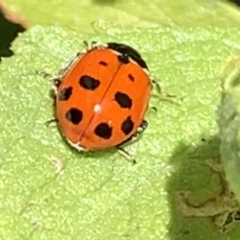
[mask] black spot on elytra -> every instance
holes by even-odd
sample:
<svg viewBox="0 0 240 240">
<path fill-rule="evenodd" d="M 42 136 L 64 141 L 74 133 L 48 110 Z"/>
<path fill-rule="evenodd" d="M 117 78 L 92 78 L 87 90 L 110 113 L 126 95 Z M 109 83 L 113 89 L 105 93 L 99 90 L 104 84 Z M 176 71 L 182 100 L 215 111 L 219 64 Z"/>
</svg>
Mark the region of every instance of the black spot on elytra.
<svg viewBox="0 0 240 240">
<path fill-rule="evenodd" d="M 121 63 L 126 64 L 128 64 L 130 60 L 129 61 L 129 56 L 126 54 L 120 54 L 122 55 L 118 55 L 118 59 Z"/>
<path fill-rule="evenodd" d="M 119 92 L 116 92 L 114 98 L 117 103 L 118 103 L 121 108 L 129 108 L 129 110 L 132 106 L 132 101 L 131 99 L 127 94 Z"/>
<path fill-rule="evenodd" d="M 148 69 L 148 67 L 146 63 L 143 59 L 141 55 L 140 55 L 138 51 L 131 47 L 125 44 L 111 42 L 106 44 L 109 46 L 107 47 L 122 54 L 122 57 L 120 58 L 125 58 L 126 61 L 126 55 L 128 60 L 129 60 L 129 57 L 135 61 L 139 66 L 143 68 Z"/>
<path fill-rule="evenodd" d="M 101 61 L 98 63 L 103 66 L 107 66 L 109 64 L 105 63 L 107 62 Z"/>
<path fill-rule="evenodd" d="M 122 132 L 126 135 L 130 134 L 134 127 L 134 124 L 130 116 L 128 116 L 123 122 L 121 126 L 121 128 Z"/>
<path fill-rule="evenodd" d="M 132 74 L 128 74 L 128 78 L 133 82 L 134 82 L 134 76 Z"/>
<path fill-rule="evenodd" d="M 93 90 L 92 91 L 99 87 L 100 83 L 100 81 L 99 80 L 87 75 L 84 75 L 80 77 L 79 81 L 79 85 L 85 89 L 89 90 Z"/>
<path fill-rule="evenodd" d="M 59 93 L 58 97 L 59 101 L 65 101 L 69 100 L 70 96 L 71 98 L 73 88 L 72 87 L 68 87 L 63 89 L 59 92 Z"/>
<path fill-rule="evenodd" d="M 112 135 L 112 127 L 111 127 L 106 123 L 99 123 L 101 124 L 97 125 L 94 131 L 95 134 L 101 138 L 106 139 L 110 139 Z"/>
<path fill-rule="evenodd" d="M 80 123 L 82 121 L 83 115 L 82 111 L 76 108 L 72 108 L 70 109 L 66 112 L 66 116 L 65 114 L 67 120 L 69 120 L 72 124 L 76 125 Z"/>
</svg>

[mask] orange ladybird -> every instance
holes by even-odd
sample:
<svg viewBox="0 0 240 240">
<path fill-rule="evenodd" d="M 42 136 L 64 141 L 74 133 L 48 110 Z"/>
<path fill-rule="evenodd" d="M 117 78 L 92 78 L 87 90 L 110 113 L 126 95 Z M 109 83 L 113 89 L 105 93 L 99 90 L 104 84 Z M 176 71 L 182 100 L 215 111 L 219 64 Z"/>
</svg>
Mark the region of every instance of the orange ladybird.
<svg viewBox="0 0 240 240">
<path fill-rule="evenodd" d="M 104 45 L 100 45 L 92 43 L 91 48 L 87 49 L 85 53 L 79 53 L 76 57 L 63 72 L 59 78 L 54 80 L 56 119 L 62 133 L 71 146 L 80 151 L 87 150 L 104 149 L 114 147 L 119 147 L 134 137 L 139 135 L 147 126 L 144 116 L 149 104 L 152 82 L 148 70 L 147 64 L 136 50 L 125 44 L 111 42 Z"/>
</svg>

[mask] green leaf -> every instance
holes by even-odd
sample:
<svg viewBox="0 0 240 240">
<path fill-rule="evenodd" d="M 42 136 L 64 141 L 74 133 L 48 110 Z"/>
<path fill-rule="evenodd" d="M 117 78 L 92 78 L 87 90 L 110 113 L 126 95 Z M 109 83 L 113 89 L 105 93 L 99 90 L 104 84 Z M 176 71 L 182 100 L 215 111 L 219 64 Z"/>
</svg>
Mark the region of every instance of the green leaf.
<svg viewBox="0 0 240 240">
<path fill-rule="evenodd" d="M 219 189 L 218 177 L 214 177 L 204 162 L 207 158 L 214 158 L 218 156 L 219 143 L 216 137 L 218 131 L 215 119 L 215 111 L 220 99 L 220 85 L 219 80 L 220 70 L 230 51 L 238 47 L 239 38 L 238 13 L 227 10 L 216 1 L 186 1 L 185 4 L 166 1 L 115 1 L 111 4 L 104 5 L 86 1 L 64 2 L 54 1 L 26 3 L 8 0 L 12 9 L 16 10 L 34 23 L 49 24 L 57 22 L 62 25 L 49 27 L 35 26 L 25 33 L 15 41 L 13 48 L 16 56 L 2 61 L 0 71 L 1 100 L 0 105 L 1 118 L 0 159 L 0 239 L 54 239 L 153 239 L 176 240 L 209 239 L 213 240 L 238 239 L 239 229 L 234 229 L 231 233 L 221 235 L 212 224 L 210 220 L 205 218 L 195 219 L 182 217 L 178 212 L 177 203 L 173 201 L 177 190 L 189 190 L 194 201 L 200 203 L 214 197 Z M 147 61 L 152 74 L 164 91 L 178 96 L 180 107 L 153 97 L 150 103 L 158 108 L 157 113 L 150 110 L 147 115 L 149 126 L 140 141 L 127 146 L 126 150 L 135 155 L 137 163 L 134 167 L 114 150 L 101 151 L 90 153 L 76 153 L 64 142 L 55 126 L 46 127 L 44 122 L 53 117 L 53 103 L 49 93 L 52 83 L 36 74 L 36 71 L 45 71 L 55 75 L 83 47 L 82 40 L 118 41 L 127 43 L 138 49 Z M 115 23 L 105 23 L 104 19 Z"/>
<path fill-rule="evenodd" d="M 160 24 L 163 26 L 175 25 L 192 26 L 206 26 L 210 25 L 223 26 L 239 26 L 239 13 L 231 8 L 227 7 L 222 1 L 216 0 L 200 0 L 171 1 L 165 0 L 153 0 L 150 2 L 146 0 L 129 1 L 125 0 L 71 0 L 67 1 L 61 0 L 41 1 L 41 4 L 37 1 L 7 0 L 7 6 L 11 11 L 16 13 L 28 20 L 30 24 L 38 24 L 49 25 L 57 23 L 75 30 L 86 33 L 93 32 L 90 24 L 100 19 L 106 21 L 112 22 L 121 25 L 134 26 L 156 27 Z"/>
<path fill-rule="evenodd" d="M 203 167 L 202 156 L 211 155 L 217 152 L 217 146 L 203 154 L 199 152 L 198 144 L 202 136 L 209 140 L 217 132 L 215 120 L 215 111 L 219 98 L 220 87 L 218 80 L 219 69 L 232 47 L 226 44 L 238 42 L 238 28 L 196 27 L 192 28 L 176 27 L 161 27 L 148 29 L 121 27 L 111 27 L 101 22 L 101 26 L 106 30 L 100 31 L 100 24 L 96 35 L 84 35 L 55 26 L 44 28 L 38 25 L 24 34 L 14 43 L 15 56 L 9 59 L 4 59 L 1 65 L 1 134 L 0 169 L 1 179 L 0 186 L 1 190 L 0 199 L 1 206 L 0 225 L 1 239 L 123 239 L 128 237 L 132 239 L 221 239 L 217 231 L 212 231 L 211 222 L 200 220 L 190 221 L 180 217 L 181 221 L 168 232 L 169 222 L 173 226 L 179 217 L 169 203 L 168 198 L 173 196 L 176 190 L 185 188 L 196 192 L 196 199 L 203 199 L 213 195 L 212 188 L 216 188 L 216 182 L 212 181 L 207 167 Z M 113 150 L 81 154 L 73 151 L 61 138 L 56 126 L 46 127 L 43 123 L 53 117 L 52 100 L 49 95 L 51 82 L 35 74 L 40 70 L 54 74 L 68 62 L 75 53 L 83 48 L 82 41 L 86 40 L 117 41 L 125 42 L 137 48 L 148 62 L 153 76 L 160 84 L 163 90 L 183 98 L 179 106 L 153 98 L 151 102 L 158 109 L 157 113 L 149 111 L 147 115 L 149 127 L 141 140 L 128 146 L 126 150 L 134 154 L 138 162 L 134 167 Z M 169 178 L 173 171 L 171 163 L 172 158 L 185 162 L 181 167 L 181 176 L 177 175 L 177 181 L 169 185 Z M 188 236 L 183 235 L 183 230 L 187 228 L 190 232 Z M 180 149 L 174 158 L 175 149 Z M 194 150 L 186 152 L 187 147 Z M 59 166 L 62 171 L 56 171 Z M 179 141 L 183 143 L 179 148 Z M 199 226 L 199 221 L 204 224 Z"/>
<path fill-rule="evenodd" d="M 240 167 L 239 146 L 239 133 L 240 119 L 239 114 L 240 98 L 239 100 L 240 92 L 240 77 L 239 58 L 237 55 L 229 57 L 229 61 L 224 69 L 222 78 L 222 94 L 221 103 L 218 110 L 218 123 L 220 131 L 219 135 L 221 140 L 220 150 L 224 166 L 226 173 L 226 177 L 232 189 L 236 195 L 239 202 L 240 200 L 240 194 L 239 187 L 240 175 L 239 171 Z"/>
</svg>

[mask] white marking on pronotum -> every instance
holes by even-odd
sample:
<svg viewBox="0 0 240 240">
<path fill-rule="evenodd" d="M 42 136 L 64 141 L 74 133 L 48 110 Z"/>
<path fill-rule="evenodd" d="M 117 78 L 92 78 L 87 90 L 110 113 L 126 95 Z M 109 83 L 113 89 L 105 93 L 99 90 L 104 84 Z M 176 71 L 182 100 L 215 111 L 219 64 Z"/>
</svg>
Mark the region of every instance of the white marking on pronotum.
<svg viewBox="0 0 240 240">
<path fill-rule="evenodd" d="M 110 49 L 110 51 L 119 56 L 123 55 L 122 54 L 122 53 L 115 50 Z M 138 66 L 140 65 L 129 56 L 129 58 L 130 62 Z M 144 74 L 150 75 L 148 69 L 147 68 L 143 68 L 142 66 L 142 70 L 146 73 Z"/>
</svg>

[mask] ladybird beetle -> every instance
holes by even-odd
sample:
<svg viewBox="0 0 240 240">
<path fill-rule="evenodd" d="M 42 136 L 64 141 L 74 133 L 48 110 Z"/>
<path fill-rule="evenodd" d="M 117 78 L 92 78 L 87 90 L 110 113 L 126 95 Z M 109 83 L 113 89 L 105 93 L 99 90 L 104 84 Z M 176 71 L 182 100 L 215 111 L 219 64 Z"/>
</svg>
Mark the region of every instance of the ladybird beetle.
<svg viewBox="0 0 240 240">
<path fill-rule="evenodd" d="M 58 78 L 54 80 L 55 100 L 55 114 L 60 130 L 70 145 L 79 151 L 88 150 L 104 149 L 114 147 L 119 147 L 141 133 L 147 127 L 147 123 L 144 119 L 145 112 L 148 108 L 152 86 L 152 81 L 149 74 L 147 65 L 139 53 L 133 48 L 125 44 L 111 42 L 104 45 L 94 43 L 83 53 L 79 53 L 75 59 L 62 72 Z"/>
</svg>

